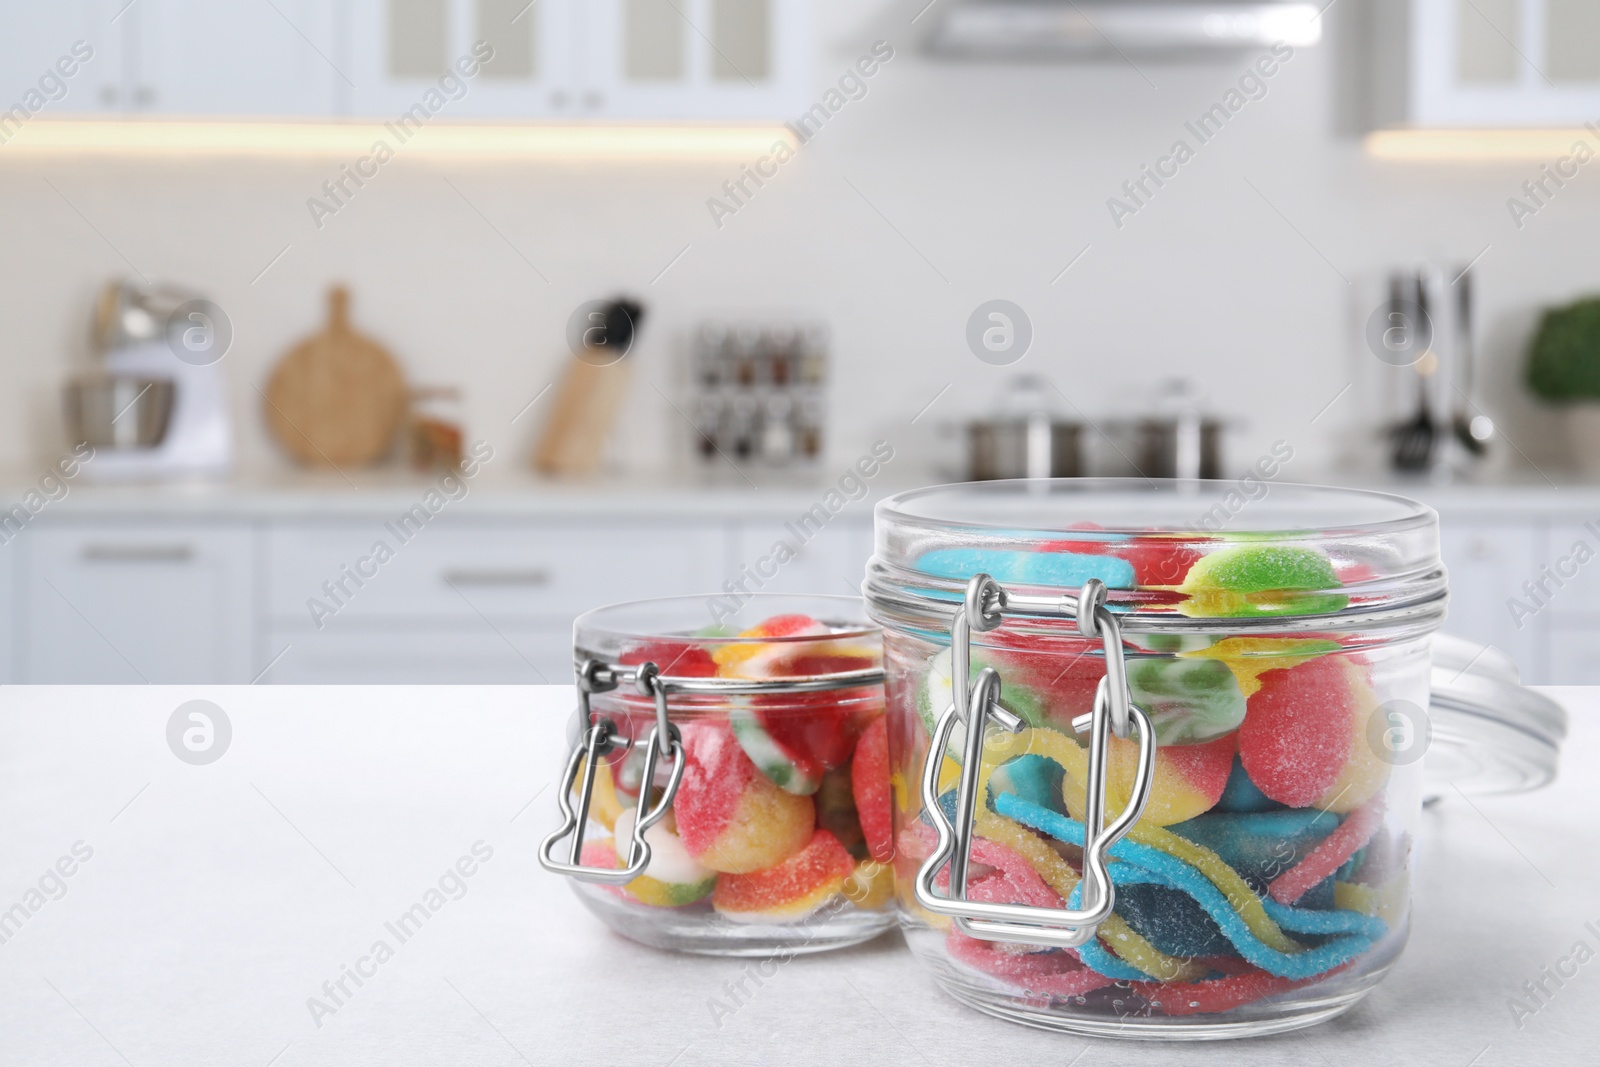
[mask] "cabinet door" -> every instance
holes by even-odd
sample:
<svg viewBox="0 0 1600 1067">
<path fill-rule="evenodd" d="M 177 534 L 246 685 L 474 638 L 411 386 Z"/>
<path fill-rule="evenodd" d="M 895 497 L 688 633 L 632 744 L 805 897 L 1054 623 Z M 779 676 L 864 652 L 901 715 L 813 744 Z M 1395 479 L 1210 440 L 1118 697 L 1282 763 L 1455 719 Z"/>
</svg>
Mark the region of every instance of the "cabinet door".
<svg viewBox="0 0 1600 1067">
<path fill-rule="evenodd" d="M 1443 518 L 1440 543 L 1448 571 L 1451 599 L 1445 631 L 1496 647 L 1514 657 L 1527 684 L 1543 684 L 1548 672 L 1545 644 L 1539 636 L 1548 629 L 1549 620 L 1542 615 L 1518 618 L 1508 603 L 1515 598 L 1526 599 L 1521 584 L 1536 576 L 1543 547 L 1543 530 L 1533 523 L 1498 523 Z"/>
<path fill-rule="evenodd" d="M 575 89 L 582 52 L 575 47 L 578 0 L 360 0 L 350 0 L 349 73 L 356 86 L 350 91 L 348 109 L 352 115 L 404 122 L 406 134 L 436 119 L 556 117 L 579 113 Z"/>
<path fill-rule="evenodd" d="M 583 45 L 589 58 L 583 100 L 611 117 L 780 120 L 793 118 L 808 106 L 809 8 L 798 0 L 592 0 L 584 5 Z"/>
<path fill-rule="evenodd" d="M 1573 126 L 1592 121 L 1600 107 L 1600 5 L 1591 0 L 1412 0 L 1411 49 L 1412 122 L 1426 126 Z"/>
<path fill-rule="evenodd" d="M 11 114 L 0 116 L 0 144 L 10 135 L 18 119 L 103 113 L 117 110 L 122 102 L 122 58 L 125 14 L 117 19 L 119 6 L 105 0 L 53 0 L 49 3 L 9 4 L 0 37 L 0 74 L 6 87 L 0 109 L 12 108 Z"/>
<path fill-rule="evenodd" d="M 294 628 L 272 629 L 267 636 L 266 669 L 261 678 L 262 684 L 571 684 L 573 677 L 572 632 L 570 622 L 540 626 L 494 625 L 482 620 L 459 627 L 361 631 L 351 630 L 310 635 Z"/>
<path fill-rule="evenodd" d="M 19 579 L 24 626 L 19 637 L 19 677 L 31 683 L 249 683 L 252 604 L 252 536 L 248 527 L 123 521 L 114 523 L 41 523 L 27 530 L 11 548 L 22 548 L 24 563 Z"/>
<path fill-rule="evenodd" d="M 737 551 L 726 569 L 725 580 L 745 583 L 744 588 L 758 592 L 811 593 L 858 596 L 872 546 L 870 518 L 856 521 L 840 516 L 814 535 L 807 528 L 808 540 L 803 540 L 793 524 L 749 522 L 741 524 L 735 542 Z M 787 550 L 799 549 L 794 556 L 780 563 L 789 554 Z M 786 549 L 776 547 L 780 540 Z"/>
<path fill-rule="evenodd" d="M 126 58 L 132 110 L 173 115 L 274 116 L 322 118 L 333 116 L 337 92 L 349 89 L 349 73 L 338 54 L 335 37 L 335 5 L 320 0 L 141 0 L 121 18 L 134 28 Z"/>
</svg>

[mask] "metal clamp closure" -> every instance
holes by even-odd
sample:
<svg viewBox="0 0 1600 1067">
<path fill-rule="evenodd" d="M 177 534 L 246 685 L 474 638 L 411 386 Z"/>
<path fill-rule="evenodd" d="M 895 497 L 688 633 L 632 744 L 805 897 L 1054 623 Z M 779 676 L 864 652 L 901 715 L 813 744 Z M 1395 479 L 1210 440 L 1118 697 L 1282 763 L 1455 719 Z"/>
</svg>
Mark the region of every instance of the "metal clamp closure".
<svg viewBox="0 0 1600 1067">
<path fill-rule="evenodd" d="M 548 870 L 585 881 L 624 886 L 647 869 L 652 854 L 644 834 L 669 812 L 685 767 L 681 734 L 668 718 L 667 687 L 655 662 L 646 662 L 630 669 L 588 660 L 577 666 L 577 683 L 582 719 L 588 724 L 582 742 L 570 756 L 557 798 L 563 823 L 543 841 L 539 854 L 541 864 Z M 636 742 L 622 736 L 610 719 L 594 717 L 589 704 L 592 693 L 614 690 L 622 681 L 634 681 L 642 694 L 654 697 L 656 722 L 645 742 L 644 763 L 641 774 L 640 812 L 633 825 L 626 855 L 618 854 L 619 868 L 598 868 L 582 864 L 581 856 L 599 760 L 617 749 L 627 749 Z M 670 774 L 658 801 L 649 803 L 658 761 L 664 755 L 670 762 Z M 567 861 L 556 860 L 554 850 L 570 836 Z M 569 798 L 581 770 L 582 776 L 576 810 Z"/>
<path fill-rule="evenodd" d="M 1106 853 L 1141 818 L 1152 788 L 1157 741 L 1148 715 L 1130 701 L 1119 621 L 1105 606 L 1106 590 L 1100 581 L 1091 579 L 1075 597 L 1020 604 L 987 574 L 979 574 L 969 582 L 964 603 L 951 623 L 953 703 L 938 719 L 923 766 L 921 802 L 939 837 L 937 846 L 918 871 L 913 888 L 916 901 L 928 911 L 954 918 L 956 927 L 970 936 L 990 941 L 1015 941 L 1053 947 L 1077 947 L 1090 941 L 1114 909 L 1115 893 L 1107 868 Z M 972 630 L 987 632 L 1000 626 L 1008 610 L 1020 610 L 1029 615 L 1076 618 L 1081 635 L 1102 640 L 1107 671 L 1097 688 L 1092 712 L 1073 719 L 1074 730 L 1090 732 L 1086 787 L 1082 890 L 1079 909 L 1055 909 L 1016 904 L 976 902 L 966 899 L 976 816 L 985 731 L 991 722 L 1015 734 L 1027 724 L 1001 704 L 1002 677 L 992 668 L 984 668 L 969 686 Z M 1109 735 L 1126 738 L 1130 724 L 1137 729 L 1139 754 L 1133 790 L 1126 807 L 1109 827 L 1104 825 Z M 957 721 L 966 726 L 965 740 L 953 824 L 939 804 L 940 767 Z M 936 875 L 948 864 L 949 894 L 935 893 Z"/>
</svg>

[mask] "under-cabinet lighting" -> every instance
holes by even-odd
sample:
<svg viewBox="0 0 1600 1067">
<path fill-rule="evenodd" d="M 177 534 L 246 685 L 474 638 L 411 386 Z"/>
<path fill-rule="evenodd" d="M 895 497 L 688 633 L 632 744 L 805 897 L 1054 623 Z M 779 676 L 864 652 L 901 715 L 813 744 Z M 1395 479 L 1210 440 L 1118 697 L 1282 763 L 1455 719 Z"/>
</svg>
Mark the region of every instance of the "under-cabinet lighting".
<svg viewBox="0 0 1600 1067">
<path fill-rule="evenodd" d="M 749 159 L 771 151 L 775 140 L 794 147 L 794 135 L 783 125 L 556 123 L 441 123 L 407 129 L 393 123 L 163 120 L 36 120 L 9 131 L 0 128 L 0 164 L 10 154 L 60 154 L 249 157 L 365 156 L 381 141 L 397 156 L 491 159 L 669 160 Z"/>
<path fill-rule="evenodd" d="M 1587 143 L 1592 151 L 1600 150 L 1600 128 L 1541 129 L 1398 129 L 1377 131 L 1366 136 L 1365 147 L 1367 154 L 1378 159 L 1409 161 L 1453 161 L 1552 160 L 1570 154 L 1579 141 Z"/>
</svg>

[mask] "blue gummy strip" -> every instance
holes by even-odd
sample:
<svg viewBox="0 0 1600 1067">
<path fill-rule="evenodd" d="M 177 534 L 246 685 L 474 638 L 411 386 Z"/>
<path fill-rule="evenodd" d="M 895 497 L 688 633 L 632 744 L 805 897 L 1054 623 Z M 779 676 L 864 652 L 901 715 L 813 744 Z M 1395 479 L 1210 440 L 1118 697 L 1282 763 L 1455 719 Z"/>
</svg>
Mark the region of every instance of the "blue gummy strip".
<svg viewBox="0 0 1600 1067">
<path fill-rule="evenodd" d="M 1024 552 L 1015 550 L 964 548 L 960 549 L 938 549 L 924 554 L 916 561 L 917 570 L 939 577 L 966 580 L 978 573 L 987 573 L 1002 583 L 1073 588 L 1078 588 L 1091 578 L 1098 578 L 1111 588 L 1130 589 L 1136 584 L 1132 563 L 1116 557 L 1065 552 Z"/>
<path fill-rule="evenodd" d="M 1296 980 L 1314 977 L 1337 967 L 1372 948 L 1376 938 L 1388 928 L 1375 919 L 1376 927 L 1363 924 L 1364 933 L 1355 933 L 1293 955 L 1276 950 L 1257 939 L 1221 892 L 1210 880 L 1189 864 L 1158 849 L 1123 839 L 1112 847 L 1109 856 L 1142 870 L 1143 874 L 1123 874 L 1125 880 L 1156 878 L 1196 900 L 1246 961 L 1275 976 Z M 1067 843 L 1082 846 L 1084 834 L 1083 824 L 1007 793 L 996 798 L 996 811 Z M 1314 916 L 1338 913 L 1308 913 L 1269 902 L 1268 913 L 1277 921 L 1274 909 L 1291 911 L 1290 922 L 1305 925 L 1329 921 Z M 1113 885 L 1117 882 L 1119 865 L 1111 866 Z M 1295 932 L 1319 932 L 1306 928 Z"/>
</svg>

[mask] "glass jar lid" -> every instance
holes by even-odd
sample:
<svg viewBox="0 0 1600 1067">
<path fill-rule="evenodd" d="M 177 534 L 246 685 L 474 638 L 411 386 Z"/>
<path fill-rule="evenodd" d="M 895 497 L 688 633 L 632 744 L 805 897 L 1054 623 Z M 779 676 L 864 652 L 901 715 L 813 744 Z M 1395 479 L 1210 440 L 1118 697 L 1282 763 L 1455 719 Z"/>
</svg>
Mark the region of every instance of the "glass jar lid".
<svg viewBox="0 0 1600 1067">
<path fill-rule="evenodd" d="M 1391 639 L 1403 628 L 1419 635 L 1437 628 L 1447 599 L 1435 511 L 1403 497 L 1369 491 L 1284 484 L 1249 476 L 1237 481 L 1125 479 L 1033 479 L 939 486 L 900 494 L 877 504 L 875 552 L 865 586 L 876 617 L 930 632 L 946 629 L 972 575 L 987 572 L 1007 589 L 1030 596 L 1071 596 L 1092 577 L 1109 588 L 1108 607 L 1123 615 L 1123 630 L 1132 633 L 1384 630 Z"/>
<path fill-rule="evenodd" d="M 1531 791 L 1545 786 L 1556 777 L 1560 748 L 1567 731 L 1567 713 L 1559 703 L 1521 684 L 1516 664 L 1498 649 L 1443 633 L 1434 638 L 1429 719 L 1430 736 L 1424 761 L 1427 796 L 1435 798 L 1458 792 L 1469 795 L 1488 795 Z"/>
</svg>

